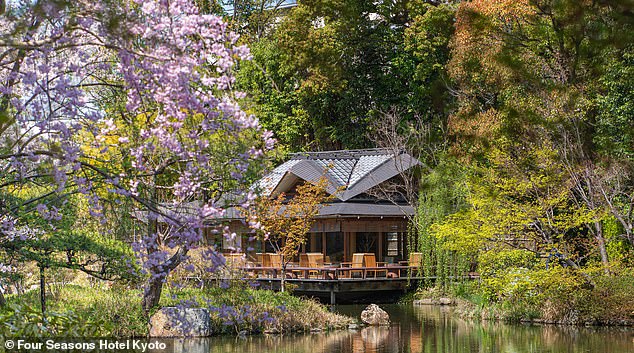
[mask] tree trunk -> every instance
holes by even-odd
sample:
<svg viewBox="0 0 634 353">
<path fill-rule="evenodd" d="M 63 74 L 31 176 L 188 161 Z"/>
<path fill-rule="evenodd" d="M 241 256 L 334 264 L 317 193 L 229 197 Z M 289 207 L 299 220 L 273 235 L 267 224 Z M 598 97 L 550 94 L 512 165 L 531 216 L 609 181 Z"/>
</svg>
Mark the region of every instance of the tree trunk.
<svg viewBox="0 0 634 353">
<path fill-rule="evenodd" d="M 158 305 L 162 291 L 163 277 L 158 276 L 151 268 L 150 271 L 150 278 L 147 282 L 144 290 L 144 294 L 142 302 L 142 306 L 145 313 L 149 315 L 151 309 Z M 148 209 L 147 235 L 147 239 L 155 242 L 152 246 L 148 246 L 148 256 L 153 252 L 158 251 L 158 222 L 156 217 L 150 217 L 150 212 Z M 156 186 L 156 174 L 153 179 L 153 184 L 150 191 L 150 199 L 153 204 L 157 204 L 157 191 Z"/>
<path fill-rule="evenodd" d="M 600 254 L 602 263 L 604 268 L 604 272 L 607 276 L 610 274 L 609 265 L 609 260 L 606 248 L 604 235 L 603 237 L 602 224 L 599 222 L 594 222 L 595 232 L 595 239 L 596 239 Z"/>
<path fill-rule="evenodd" d="M 286 268 L 287 264 L 285 262 L 284 256 L 282 253 L 281 258 L 281 263 L 282 269 L 280 286 L 280 290 L 281 292 L 285 292 L 285 286 Z"/>
<path fill-rule="evenodd" d="M 153 307 L 158 306 L 161 296 L 163 283 L 171 271 L 172 271 L 183 262 L 188 251 L 187 249 L 180 247 L 177 252 L 166 261 L 162 265 L 152 269 L 150 275 L 151 276 L 146 282 L 142 305 L 144 311 L 148 316 Z M 162 272 L 155 271 L 160 268 Z"/>
<path fill-rule="evenodd" d="M 39 268 L 40 276 L 40 297 L 41 309 L 43 317 L 45 317 L 46 313 L 46 294 L 45 271 L 44 266 L 40 266 Z"/>
<path fill-rule="evenodd" d="M 162 291 L 163 281 L 163 277 L 154 276 L 148 280 L 144 293 L 142 304 L 143 309 L 146 315 L 149 316 L 150 311 L 159 304 L 160 299 Z"/>
</svg>

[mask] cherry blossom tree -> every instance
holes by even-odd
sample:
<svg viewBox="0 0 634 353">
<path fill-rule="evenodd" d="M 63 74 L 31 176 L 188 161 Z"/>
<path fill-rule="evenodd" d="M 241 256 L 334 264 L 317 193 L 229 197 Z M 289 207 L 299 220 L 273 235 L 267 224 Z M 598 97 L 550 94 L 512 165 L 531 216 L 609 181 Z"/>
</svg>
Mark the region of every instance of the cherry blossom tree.
<svg viewBox="0 0 634 353">
<path fill-rule="evenodd" d="M 79 192 L 87 197 L 93 217 L 103 217 L 103 202 L 126 199 L 143 211 L 148 225 L 146 234 L 134 244 L 147 277 L 143 306 L 146 312 L 158 304 L 164 279 L 186 258 L 188 250 L 200 244 L 204 219 L 222 216 L 228 190 L 245 206 L 252 196 L 239 194 L 254 166 L 274 143 L 270 132 L 261 129 L 257 119 L 240 108 L 239 101 L 245 94 L 233 89 L 233 70 L 239 62 L 250 58 L 248 47 L 238 45 L 238 38 L 218 16 L 200 14 L 193 2 L 185 0 L 84 1 L 41 0 L 8 3 L 0 19 L 0 194 L 8 195 L 23 187 L 33 187 L 40 191 L 37 196 L 16 204 L 0 202 L 0 235 L 5 242 L 30 230 L 23 217 L 33 211 L 50 218 L 64 217 L 51 201 Z M 210 262 L 218 264 L 223 261 L 219 254 L 210 251 Z"/>
</svg>

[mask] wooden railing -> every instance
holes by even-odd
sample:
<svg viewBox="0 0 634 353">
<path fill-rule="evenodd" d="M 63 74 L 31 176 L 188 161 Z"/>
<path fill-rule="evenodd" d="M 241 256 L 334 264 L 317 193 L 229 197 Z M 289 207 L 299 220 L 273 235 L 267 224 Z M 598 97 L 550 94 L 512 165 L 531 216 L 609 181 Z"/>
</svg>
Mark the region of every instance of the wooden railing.
<svg viewBox="0 0 634 353">
<path fill-rule="evenodd" d="M 416 267 L 398 265 L 394 265 L 371 267 L 343 267 L 334 266 L 314 267 L 309 267 L 289 266 L 284 270 L 279 267 L 268 267 L 250 266 L 240 267 L 240 270 L 253 274 L 259 278 L 280 278 L 284 274 L 287 279 L 307 279 L 330 280 L 350 279 L 391 278 L 403 278 L 415 273 Z"/>
</svg>

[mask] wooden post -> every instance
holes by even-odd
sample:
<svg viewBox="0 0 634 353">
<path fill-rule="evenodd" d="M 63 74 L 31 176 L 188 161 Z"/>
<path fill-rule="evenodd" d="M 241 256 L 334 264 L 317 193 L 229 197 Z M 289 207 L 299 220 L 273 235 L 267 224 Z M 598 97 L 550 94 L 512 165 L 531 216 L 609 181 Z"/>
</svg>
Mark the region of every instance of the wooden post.
<svg viewBox="0 0 634 353">
<path fill-rule="evenodd" d="M 348 232 L 343 232 L 343 262 L 348 261 L 348 249 L 350 248 L 348 245 Z"/>
<path fill-rule="evenodd" d="M 326 232 L 322 232 L 322 252 L 325 256 L 330 254 L 327 254 L 327 249 Z"/>
<path fill-rule="evenodd" d="M 310 252 L 316 252 L 316 233 L 310 233 Z"/>
<path fill-rule="evenodd" d="M 335 305 L 336 303 L 336 297 L 334 289 L 334 285 L 331 285 L 330 292 L 330 305 Z"/>
<path fill-rule="evenodd" d="M 382 232 L 378 232 L 378 242 L 377 261 L 379 262 L 383 262 L 383 242 L 384 244 L 383 237 L 384 233 Z"/>
<path fill-rule="evenodd" d="M 356 233 L 354 232 L 349 232 L 349 249 L 348 260 L 346 261 L 352 261 L 352 254 L 356 252 Z"/>
</svg>

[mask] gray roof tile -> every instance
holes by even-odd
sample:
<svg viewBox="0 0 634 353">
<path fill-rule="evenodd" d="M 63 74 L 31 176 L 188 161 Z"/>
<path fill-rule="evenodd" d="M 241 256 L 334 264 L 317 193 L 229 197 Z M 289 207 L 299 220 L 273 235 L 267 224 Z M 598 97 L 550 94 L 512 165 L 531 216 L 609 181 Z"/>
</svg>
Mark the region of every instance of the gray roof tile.
<svg viewBox="0 0 634 353">
<path fill-rule="evenodd" d="M 347 200 L 397 175 L 401 172 L 421 163 L 406 153 L 401 153 L 395 156 L 391 150 L 385 149 L 367 149 L 365 150 L 353 150 L 318 152 L 311 152 L 291 155 L 291 159 L 276 168 L 257 183 L 265 195 L 271 195 L 288 173 L 290 177 L 298 177 L 307 181 L 316 182 L 324 173 L 329 181 L 328 192 L 333 193 L 340 188 L 344 190 L 337 193 L 336 197 L 343 201 Z"/>
</svg>

